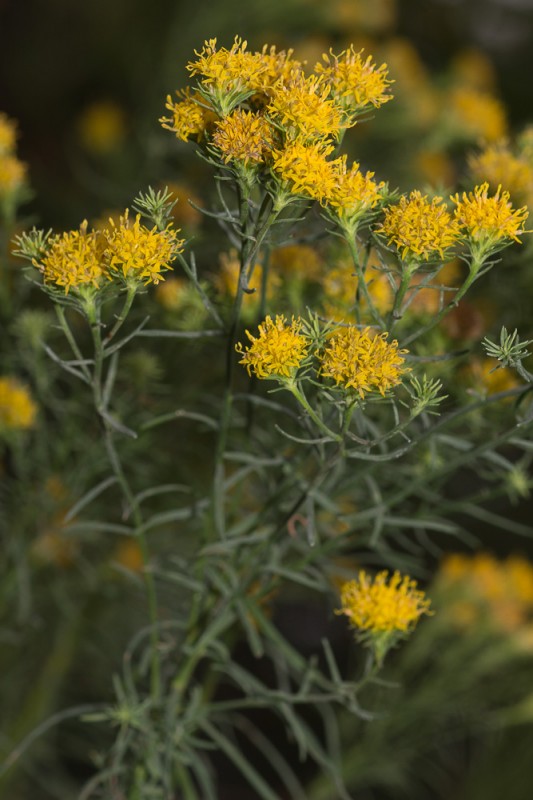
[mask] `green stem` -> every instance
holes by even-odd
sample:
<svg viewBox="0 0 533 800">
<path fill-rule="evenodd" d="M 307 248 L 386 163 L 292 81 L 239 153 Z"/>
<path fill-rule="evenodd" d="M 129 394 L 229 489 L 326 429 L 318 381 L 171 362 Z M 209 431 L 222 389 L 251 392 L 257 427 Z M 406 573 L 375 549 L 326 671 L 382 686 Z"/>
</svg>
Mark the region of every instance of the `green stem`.
<svg viewBox="0 0 533 800">
<path fill-rule="evenodd" d="M 355 237 L 347 237 L 346 240 L 348 244 L 354 265 L 358 281 L 358 292 L 362 292 L 368 308 L 374 321 L 382 330 L 384 326 L 383 320 L 375 306 L 368 289 L 365 277 L 365 271 L 361 263 Z M 356 309 L 357 322 L 360 323 L 360 315 L 359 304 L 357 304 Z"/>
<path fill-rule="evenodd" d="M 125 301 L 123 307 L 112 328 L 106 336 L 104 340 L 104 346 L 107 345 L 116 334 L 124 322 L 131 308 L 138 286 L 137 284 L 128 284 Z"/>
<path fill-rule="evenodd" d="M 285 384 L 286 388 L 290 391 L 307 413 L 319 429 L 330 438 L 335 441 L 339 442 L 343 442 L 343 435 L 332 432 L 329 428 L 317 414 L 309 403 L 302 390 L 298 387 L 294 381 L 287 381 Z"/>
</svg>

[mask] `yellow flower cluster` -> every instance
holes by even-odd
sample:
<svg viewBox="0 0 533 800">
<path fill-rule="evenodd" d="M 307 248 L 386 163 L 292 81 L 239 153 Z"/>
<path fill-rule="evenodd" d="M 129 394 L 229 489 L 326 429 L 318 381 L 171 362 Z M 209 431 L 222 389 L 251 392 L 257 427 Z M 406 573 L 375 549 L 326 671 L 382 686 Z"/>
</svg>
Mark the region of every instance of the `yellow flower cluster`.
<svg viewBox="0 0 533 800">
<path fill-rule="evenodd" d="M 17 158 L 15 153 L 17 133 L 17 127 L 15 121 L 11 120 L 6 114 L 0 112 L 0 200 L 13 195 L 23 186 L 27 173 L 27 166 Z"/>
<path fill-rule="evenodd" d="M 402 576 L 396 571 L 390 579 L 387 571 L 378 572 L 373 581 L 364 571 L 360 571 L 357 579 L 345 583 L 341 589 L 341 609 L 337 612 L 347 616 L 352 626 L 361 632 L 375 634 L 391 633 L 406 634 L 413 629 L 423 614 L 429 614 L 430 602 L 423 591 L 417 589 L 417 582 L 406 576 Z"/>
<path fill-rule="evenodd" d="M 3 429 L 30 429 L 34 424 L 37 412 L 37 408 L 28 390 L 18 380 L 8 377 L 0 377 L 0 431 Z"/>
<path fill-rule="evenodd" d="M 251 344 L 245 351 L 239 342 L 236 346 L 236 351 L 243 356 L 239 363 L 245 365 L 250 376 L 252 372 L 259 378 L 292 378 L 307 355 L 310 343 L 307 337 L 301 333 L 302 322 L 294 317 L 289 325 L 283 315 L 276 315 L 275 321 L 268 315 L 263 323 L 259 325 L 259 336 L 255 337 L 246 330 L 246 334 Z"/>
<path fill-rule="evenodd" d="M 331 335 L 321 357 L 320 373 L 325 377 L 334 380 L 336 385 L 348 389 L 353 389 L 363 400 L 367 393 L 378 391 L 382 396 L 387 391 L 400 383 L 402 374 L 406 371 L 403 355 L 408 351 L 398 349 L 398 341 L 387 343 L 387 333 L 375 334 L 369 327 L 362 330 L 353 325 L 340 328 Z"/>
<path fill-rule="evenodd" d="M 473 243 L 483 247 L 489 247 L 499 242 L 503 239 L 510 239 L 519 242 L 518 236 L 525 232 L 523 226 L 528 216 L 528 211 L 525 206 L 514 211 L 508 190 L 503 192 L 500 185 L 493 196 L 488 195 L 489 185 L 486 181 L 480 186 L 476 186 L 473 192 L 453 195 L 451 199 L 456 205 L 455 216 L 464 230 L 465 234 Z"/>
<path fill-rule="evenodd" d="M 377 229 L 377 233 L 385 235 L 389 243 L 397 247 L 403 259 L 407 261 L 423 261 L 445 256 L 445 252 L 458 241 L 460 231 L 458 223 L 446 208 L 443 198 L 437 196 L 430 200 L 418 190 L 413 190 L 408 197 L 402 196 L 398 205 L 386 207 L 384 220 Z"/>
<path fill-rule="evenodd" d="M 237 109 L 230 114 L 216 123 L 212 141 L 215 146 L 220 152 L 225 163 L 232 161 L 241 162 L 247 166 L 261 164 L 271 152 L 274 144 L 274 132 L 264 114 Z"/>
<path fill-rule="evenodd" d="M 346 162 L 346 155 L 332 162 L 334 178 L 331 188 L 325 198 L 326 203 L 341 225 L 354 233 L 356 225 L 363 216 L 376 207 L 382 198 L 382 191 L 385 186 L 384 182 L 377 183 L 373 180 L 374 172 L 361 173 L 358 162 L 353 162 L 348 170 Z"/>
<path fill-rule="evenodd" d="M 361 203 L 373 208 L 376 193 L 382 185 L 371 184 L 372 172 L 363 177 L 355 164 L 349 171 L 342 161 L 332 166 L 328 159 L 343 130 L 354 125 L 359 114 L 367 108 L 378 107 L 389 99 L 386 65 L 378 67 L 351 47 L 338 55 L 324 55 L 324 63 L 317 64 L 314 74 L 306 75 L 300 62 L 292 58 L 292 51 L 279 51 L 266 45 L 259 52 L 248 52 L 246 42 L 237 36 L 231 48 L 217 48 L 216 38 L 206 41 L 201 51 L 195 51 L 197 58 L 187 65 L 190 75 L 197 78 L 196 88 L 179 91 L 177 102 L 168 97 L 167 105 L 172 116 L 162 118 L 160 123 L 182 140 L 195 139 L 209 150 L 213 144 L 220 152 L 223 162 L 250 169 L 271 164 L 275 178 L 282 183 L 282 190 L 324 202 L 326 194 L 338 186 L 332 211 L 343 210 L 346 218 L 361 214 Z M 357 200 L 349 200 L 354 190 Z"/>
<path fill-rule="evenodd" d="M 169 228 L 160 232 L 156 227 L 149 229 L 140 224 L 140 214 L 133 223 L 126 211 L 117 224 L 110 219 L 110 227 L 101 231 L 88 231 L 87 221 L 83 222 L 79 230 L 59 234 L 49 239 L 46 253 L 40 262 L 33 262 L 43 275 L 44 281 L 64 288 L 66 294 L 73 288 L 88 285 L 98 288 L 104 279 L 112 280 L 113 274 L 121 274 L 124 278 L 156 284 L 163 279 L 161 272 L 170 268 L 170 262 L 181 251 L 184 241 L 177 238 L 177 232 Z"/>
</svg>

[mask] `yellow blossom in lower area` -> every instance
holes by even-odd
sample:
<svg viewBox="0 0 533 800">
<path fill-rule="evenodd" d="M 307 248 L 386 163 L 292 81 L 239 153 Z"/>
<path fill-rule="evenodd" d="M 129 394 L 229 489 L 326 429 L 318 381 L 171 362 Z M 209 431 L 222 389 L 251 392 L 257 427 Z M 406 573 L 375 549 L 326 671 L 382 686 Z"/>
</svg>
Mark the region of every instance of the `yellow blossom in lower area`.
<svg viewBox="0 0 533 800">
<path fill-rule="evenodd" d="M 54 236 L 48 242 L 46 254 L 42 259 L 41 263 L 34 261 L 34 265 L 42 272 L 45 283 L 52 283 L 64 288 L 66 294 L 73 288 L 85 285 L 99 286 L 104 277 L 108 277 L 106 267 L 102 259 L 105 242 L 102 236 L 95 231 L 87 232 L 87 221 L 84 221 L 79 230 L 62 233 Z"/>
<path fill-rule="evenodd" d="M 260 378 L 292 378 L 308 354 L 310 342 L 307 337 L 300 332 L 302 325 L 301 320 L 293 318 L 289 324 L 283 315 L 276 315 L 275 321 L 268 315 L 263 323 L 259 325 L 259 337 L 254 337 L 247 329 L 246 334 L 251 343 L 245 350 L 240 342 L 236 346 L 236 351 L 244 357 L 238 362 L 246 366 L 249 375 L 253 373 Z"/>
<path fill-rule="evenodd" d="M 178 239 L 176 231 L 169 228 L 161 231 L 155 226 L 150 229 L 141 224 L 139 213 L 133 223 L 129 218 L 127 210 L 117 226 L 112 219 L 110 228 L 105 232 L 107 240 L 105 253 L 110 272 L 119 272 L 126 278 L 133 278 L 147 284 L 151 283 L 158 284 L 163 278 L 162 272 L 171 268 L 171 263 L 175 256 L 183 250 L 184 240 Z"/>
<path fill-rule="evenodd" d="M 475 140 L 495 141 L 506 135 L 507 125 L 505 110 L 501 102 L 491 95 L 468 87 L 457 87 L 452 90 L 445 105 L 445 112 L 447 117 L 457 128 L 458 134 L 461 138 L 468 137 Z"/>
<path fill-rule="evenodd" d="M 378 107 L 390 100 L 393 96 L 388 92 L 391 81 L 387 78 L 388 72 L 387 67 L 384 63 L 379 67 L 372 61 L 372 57 L 363 58 L 363 51 L 356 52 L 352 44 L 350 48 L 336 55 L 331 52 L 322 56 L 323 61 L 316 64 L 314 69 L 316 73 L 323 76 L 330 87 L 332 94 L 345 111 L 354 113 L 361 110 L 368 106 Z"/>
<path fill-rule="evenodd" d="M 470 172 L 474 179 L 480 179 L 487 182 L 492 190 L 497 190 L 499 186 L 505 185 L 510 194 L 515 200 L 524 201 L 533 196 L 533 165 L 526 156 L 513 154 L 507 141 L 502 141 L 497 143 L 489 145 L 479 153 L 469 158 L 469 164 Z"/>
<path fill-rule="evenodd" d="M 274 130 L 264 115 L 241 109 L 237 109 L 223 119 L 215 123 L 215 128 L 212 139 L 213 144 L 218 148 L 225 164 L 233 161 L 240 162 L 246 166 L 253 166 L 264 163 L 274 144 Z"/>
<path fill-rule="evenodd" d="M 0 156 L 13 154 L 15 150 L 17 135 L 17 126 L 16 122 L 8 117 L 5 113 L 1 112 L 0 115 Z"/>
<path fill-rule="evenodd" d="M 171 118 L 163 117 L 159 120 L 163 128 L 172 131 L 179 140 L 186 141 L 190 139 L 200 140 L 206 131 L 217 118 L 215 112 L 206 107 L 206 102 L 198 92 L 192 92 L 190 87 L 176 92 L 178 100 L 173 102 L 171 95 L 167 97 L 166 107 L 171 113 Z"/>
<path fill-rule="evenodd" d="M 377 183 L 373 179 L 375 173 L 371 172 L 364 174 L 359 170 L 359 164 L 355 161 L 348 170 L 345 155 L 332 163 L 334 178 L 330 190 L 325 198 L 325 204 L 333 213 L 343 227 L 352 228 L 358 224 L 362 217 L 377 206 L 382 197 L 382 190 L 385 186 L 384 182 Z"/>
<path fill-rule="evenodd" d="M 372 648 L 377 663 L 380 667 L 387 651 L 401 639 L 410 634 L 423 614 L 431 615 L 430 602 L 423 591 L 417 589 L 417 583 L 408 576 L 401 576 L 397 570 L 390 579 L 388 571 L 379 572 L 373 579 L 364 572 L 360 570 L 357 579 L 344 583 L 341 588 L 341 608 L 335 613 L 347 616 L 359 640 Z"/>
<path fill-rule="evenodd" d="M 15 430 L 18 429 L 28 429 L 33 427 L 37 413 L 37 407 L 32 398 L 29 390 L 16 379 L 9 377 L 0 377 L 0 430 L 5 429 Z"/>
<path fill-rule="evenodd" d="M 329 338 L 324 351 L 320 356 L 320 372 L 322 376 L 333 379 L 336 385 L 348 390 L 353 389 L 362 400 L 369 392 L 379 392 L 382 396 L 387 391 L 400 383 L 402 375 L 406 370 L 403 356 L 407 351 L 398 349 L 398 341 L 387 342 L 387 333 L 377 334 L 369 328 L 362 330 L 351 324 L 336 330 Z"/>
<path fill-rule="evenodd" d="M 455 217 L 462 229 L 466 238 L 476 245 L 489 248 L 506 239 L 511 239 L 520 243 L 519 235 L 524 233 L 524 224 L 529 215 L 527 208 L 513 209 L 508 191 L 503 191 L 500 185 L 493 196 L 489 196 L 489 186 L 488 181 L 474 188 L 473 192 L 458 194 L 451 197 L 456 206 L 455 211 Z"/>
<path fill-rule="evenodd" d="M 0 155 L 0 198 L 6 197 L 13 194 L 21 188 L 26 178 L 27 170 L 27 165 L 12 155 Z"/>
<path fill-rule="evenodd" d="M 288 183 L 291 193 L 304 196 L 322 203 L 334 192 L 336 179 L 332 164 L 326 157 L 333 151 L 333 146 L 320 143 L 306 144 L 300 141 L 288 142 L 284 150 L 273 151 L 273 173 L 284 182 Z"/>
<path fill-rule="evenodd" d="M 408 197 L 402 196 L 399 203 L 384 210 L 385 217 L 376 232 L 385 236 L 389 244 L 396 246 L 405 261 L 427 261 L 439 257 L 444 258 L 446 252 L 458 241 L 460 230 L 459 225 L 447 209 L 443 199 L 437 196 L 430 200 L 426 195 L 422 195 L 419 190 L 413 190 Z"/>
</svg>

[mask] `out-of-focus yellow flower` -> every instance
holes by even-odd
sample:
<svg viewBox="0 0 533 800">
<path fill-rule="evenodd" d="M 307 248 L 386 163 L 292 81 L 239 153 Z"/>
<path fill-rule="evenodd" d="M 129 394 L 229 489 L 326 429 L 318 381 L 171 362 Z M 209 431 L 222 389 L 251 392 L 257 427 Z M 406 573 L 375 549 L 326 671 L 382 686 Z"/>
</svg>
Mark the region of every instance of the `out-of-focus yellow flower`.
<svg viewBox="0 0 533 800">
<path fill-rule="evenodd" d="M 338 328 L 329 338 L 324 351 L 320 356 L 321 365 L 320 372 L 324 377 L 332 379 L 336 385 L 348 390 L 353 390 L 362 400 L 369 392 L 379 392 L 382 396 L 390 389 L 400 383 L 402 375 L 405 371 L 403 354 L 408 351 L 398 349 L 398 341 L 387 343 L 387 333 L 377 334 L 369 328 L 360 331 L 355 325 Z"/>
<path fill-rule="evenodd" d="M 110 272 L 120 272 L 126 279 L 131 278 L 142 281 L 146 284 L 152 283 L 156 285 L 164 278 L 162 273 L 171 268 L 171 263 L 177 254 L 182 252 L 184 241 L 177 236 L 178 231 L 168 228 L 164 230 L 158 230 L 156 226 L 150 229 L 141 224 L 139 213 L 133 223 L 129 218 L 128 209 L 117 225 L 112 219 L 110 227 L 106 232 L 106 248 L 105 253 Z"/>
<path fill-rule="evenodd" d="M 393 28 L 396 20 L 396 0 L 334 0 L 326 7 L 332 23 L 338 26 L 343 32 L 347 29 L 355 31 L 362 31 L 374 35 L 386 32 Z"/>
<path fill-rule="evenodd" d="M 384 209 L 385 218 L 376 231 L 385 236 L 390 244 L 394 244 L 400 252 L 402 259 L 406 261 L 425 261 L 445 257 L 445 253 L 459 240 L 459 225 L 447 209 L 443 199 L 437 196 L 430 200 L 418 190 L 413 190 L 408 197 L 402 196 L 399 203 Z"/>
<path fill-rule="evenodd" d="M 487 358 L 482 359 L 472 359 L 465 369 L 465 378 L 467 382 L 476 392 L 480 392 L 485 395 L 491 395 L 510 390 L 518 386 L 518 380 L 515 374 L 510 368 L 502 366 L 495 359 Z"/>
<path fill-rule="evenodd" d="M 171 195 L 171 199 L 176 201 L 172 209 L 171 214 L 175 225 L 188 231 L 197 229 L 201 224 L 203 218 L 201 212 L 193 206 L 201 206 L 201 201 L 192 188 L 184 183 L 171 181 L 164 184 Z"/>
<path fill-rule="evenodd" d="M 446 111 L 447 119 L 455 126 L 461 139 L 465 137 L 475 140 L 495 141 L 505 136 L 507 129 L 507 122 L 505 109 L 501 102 L 489 94 L 465 87 L 454 87 L 447 98 Z"/>
<path fill-rule="evenodd" d="M 52 519 L 47 527 L 39 533 L 33 542 L 30 550 L 32 557 L 42 564 L 52 565 L 61 569 L 66 569 L 72 566 L 78 553 L 79 547 L 75 539 L 64 530 L 64 514 L 60 511 Z"/>
<path fill-rule="evenodd" d="M 323 262 L 319 254 L 316 249 L 308 245 L 302 244 L 296 244 L 292 245 L 286 245 L 277 248 L 272 251 L 270 262 L 272 267 L 280 276 L 285 278 L 296 277 L 309 281 L 317 281 L 321 279 L 323 274 Z"/>
<path fill-rule="evenodd" d="M 328 270 L 323 279 L 323 303 L 324 313 L 331 319 L 339 322 L 347 319 L 353 314 L 356 302 L 358 283 L 358 279 L 354 272 L 354 267 L 351 259 L 344 259 Z M 371 255 L 368 262 L 365 276 L 367 285 L 367 289 L 376 310 L 383 315 L 392 308 L 393 292 L 391 284 L 386 274 L 378 271 L 373 267 L 375 260 Z M 366 298 L 361 291 L 359 299 L 360 308 L 363 313 L 366 309 Z"/>
<path fill-rule="evenodd" d="M 213 280 L 215 286 L 222 296 L 233 299 L 237 293 L 240 270 L 240 262 L 239 255 L 236 249 L 232 248 L 229 252 L 221 253 L 219 258 L 220 264 L 219 269 Z M 245 312 L 256 309 L 261 299 L 261 290 L 263 278 L 263 266 L 259 263 L 255 263 L 247 288 L 255 291 L 243 293 L 243 307 Z M 272 299 L 280 283 L 279 277 L 273 270 L 269 270 L 267 278 L 266 293 L 267 300 Z"/>
<path fill-rule="evenodd" d="M 496 73 L 493 63 L 487 58 L 486 54 L 475 48 L 465 48 L 457 53 L 453 58 L 451 62 L 452 75 L 455 82 L 459 85 L 483 92 L 490 92 L 494 90 L 497 82 L 496 77 Z"/>
<path fill-rule="evenodd" d="M 127 132 L 126 116 L 124 110 L 116 102 L 109 100 L 101 100 L 93 103 L 86 107 L 78 118 L 78 131 L 81 142 L 86 149 L 96 154 L 105 154 L 115 150 L 124 142 Z"/>
<path fill-rule="evenodd" d="M 430 150 L 422 150 L 417 153 L 415 165 L 424 180 L 430 185 L 434 187 L 451 186 L 455 183 L 456 171 L 452 160 L 444 151 Z"/>
<path fill-rule="evenodd" d="M 529 198 L 533 199 L 533 164 L 525 155 L 515 155 L 511 150 L 508 141 L 504 140 L 487 146 L 476 155 L 470 156 L 468 163 L 472 177 L 487 182 L 492 190 L 496 191 L 499 186 L 505 185 L 511 197 L 518 202 L 527 202 Z"/>
<path fill-rule="evenodd" d="M 0 156 L 10 155 L 14 153 L 16 144 L 17 134 L 17 123 L 11 119 L 4 113 L 0 111 Z"/>
<path fill-rule="evenodd" d="M 436 584 L 442 594 L 441 609 L 450 615 L 454 623 L 467 628 L 474 624 L 478 624 L 482 620 L 507 633 L 517 634 L 530 624 L 533 614 L 533 567 L 530 562 L 520 556 L 511 556 L 502 561 L 487 553 L 482 552 L 472 556 L 453 554 L 446 557 L 439 570 Z"/>
<path fill-rule="evenodd" d="M 27 173 L 27 165 L 19 160 L 18 158 L 12 155 L 0 155 L 0 199 L 13 195 L 24 185 Z"/>
<path fill-rule="evenodd" d="M 259 336 L 255 337 L 246 329 L 246 335 L 251 343 L 245 350 L 240 342 L 236 346 L 236 351 L 243 356 L 239 363 L 245 366 L 250 376 L 253 372 L 258 378 L 292 378 L 308 354 L 309 348 L 309 339 L 301 333 L 302 322 L 294 317 L 289 324 L 283 315 L 276 315 L 275 321 L 268 315 L 263 323 L 259 325 Z"/>
<path fill-rule="evenodd" d="M 137 539 L 129 538 L 121 542 L 116 548 L 112 556 L 112 561 L 129 571 L 138 574 L 142 573 L 144 568 L 144 560 L 141 548 Z"/>
<path fill-rule="evenodd" d="M 172 277 L 158 284 L 155 293 L 155 298 L 163 308 L 169 311 L 176 311 L 180 309 L 185 294 L 189 285 L 188 281 L 183 278 Z"/>
<path fill-rule="evenodd" d="M 16 379 L 9 377 L 0 377 L 0 430 L 21 430 L 33 427 L 37 413 L 37 407 L 32 398 L 28 389 Z"/>
</svg>

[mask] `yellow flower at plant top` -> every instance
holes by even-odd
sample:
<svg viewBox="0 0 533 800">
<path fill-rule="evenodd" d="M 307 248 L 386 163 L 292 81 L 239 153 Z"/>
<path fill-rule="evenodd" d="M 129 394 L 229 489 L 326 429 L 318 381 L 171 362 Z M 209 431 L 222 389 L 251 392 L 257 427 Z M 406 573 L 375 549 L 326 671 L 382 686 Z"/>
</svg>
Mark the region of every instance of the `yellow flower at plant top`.
<svg viewBox="0 0 533 800">
<path fill-rule="evenodd" d="M 14 154 L 17 136 L 17 125 L 15 121 L 11 119 L 4 113 L 0 111 L 0 156 Z"/>
<path fill-rule="evenodd" d="M 274 144 L 274 135 L 273 129 L 264 115 L 241 109 L 237 109 L 230 114 L 216 123 L 212 139 L 213 144 L 218 148 L 225 163 L 234 161 L 239 162 L 248 167 L 264 163 Z"/>
<path fill-rule="evenodd" d="M 386 186 L 384 182 L 374 182 L 374 172 L 362 173 L 359 169 L 359 164 L 355 161 L 348 170 L 345 155 L 332 162 L 332 168 L 334 172 L 334 179 L 325 200 L 326 205 L 338 220 L 340 225 L 352 235 L 363 217 L 376 207 L 382 198 L 381 190 Z"/>
<path fill-rule="evenodd" d="M 410 262 L 427 261 L 445 257 L 445 253 L 458 241 L 460 231 L 458 221 L 450 214 L 442 198 L 438 196 L 431 199 L 414 189 L 407 198 L 404 194 L 397 205 L 390 206 L 384 210 L 384 220 L 375 232 L 385 236 L 389 244 L 396 246 L 403 260 Z"/>
<path fill-rule="evenodd" d="M 261 52 L 255 54 L 258 65 L 254 75 L 251 76 L 250 85 L 256 92 L 264 94 L 263 100 L 266 101 L 271 92 L 273 86 L 279 81 L 285 83 L 289 83 L 302 69 L 302 65 L 300 61 L 292 58 L 293 50 L 284 51 L 282 50 L 278 52 L 275 46 L 264 45 Z M 254 102 L 261 100 L 260 94 L 254 96 Z"/>
<path fill-rule="evenodd" d="M 291 193 L 297 195 L 302 195 L 322 203 L 335 191 L 335 176 L 331 161 L 326 158 L 333 150 L 332 146 L 321 143 L 305 144 L 298 140 L 287 144 L 283 150 L 273 151 L 273 171 L 276 176 L 288 185 Z"/>
<path fill-rule="evenodd" d="M 493 196 L 489 196 L 489 184 L 486 182 L 474 188 L 473 192 L 453 195 L 451 199 L 455 204 L 455 218 L 461 227 L 465 236 L 475 248 L 481 251 L 487 251 L 493 247 L 501 244 L 505 245 L 505 240 L 513 240 L 520 243 L 519 235 L 525 232 L 523 226 L 529 214 L 525 206 L 517 210 L 513 209 L 508 190 L 503 192 L 500 185 Z"/>
<path fill-rule="evenodd" d="M 259 337 L 254 337 L 247 329 L 246 334 L 251 343 L 245 350 L 240 342 L 236 346 L 236 351 L 243 356 L 239 363 L 245 366 L 250 376 L 253 372 L 258 378 L 292 378 L 308 354 L 309 346 L 309 339 L 301 333 L 302 324 L 300 318 L 294 319 L 288 324 L 284 315 L 276 315 L 275 321 L 268 315 L 263 323 L 259 325 Z"/>
<path fill-rule="evenodd" d="M 177 231 L 168 228 L 161 231 L 155 226 L 150 229 L 141 224 L 139 213 L 133 223 L 129 218 L 128 209 L 117 226 L 114 221 L 110 220 L 111 226 L 106 232 L 107 241 L 106 246 L 106 259 L 109 265 L 110 272 L 117 272 L 122 274 L 125 279 L 131 278 L 142 281 L 146 284 L 152 283 L 157 285 L 164 277 L 161 273 L 171 268 L 171 263 L 175 256 L 183 250 L 184 240 L 177 238 Z"/>
<path fill-rule="evenodd" d="M 159 120 L 163 128 L 172 131 L 179 140 L 186 141 L 193 139 L 199 141 L 216 118 L 216 114 L 206 106 L 206 102 L 198 92 L 194 92 L 189 88 L 175 92 L 179 100 L 174 101 L 169 94 L 165 107 L 171 112 L 171 117 L 163 117 Z"/>
<path fill-rule="evenodd" d="M 266 65 L 261 64 L 260 54 L 247 52 L 247 42 L 236 35 L 233 45 L 229 50 L 223 47 L 217 50 L 217 38 L 205 41 L 202 51 L 195 51 L 198 60 L 189 62 L 186 67 L 191 76 L 199 76 L 202 94 L 210 98 L 220 115 L 224 116 L 232 110 L 236 104 L 253 93 L 253 84 L 257 79 L 258 74 L 266 69 Z"/>
<path fill-rule="evenodd" d="M 37 412 L 37 407 L 34 402 L 28 389 L 17 380 L 10 377 L 0 377 L 0 431 L 3 429 L 28 429 L 33 427 Z"/>
<path fill-rule="evenodd" d="M 372 60 L 371 56 L 363 58 L 363 51 L 356 52 L 352 44 L 349 49 L 342 51 L 339 55 L 335 55 L 331 52 L 322 56 L 323 61 L 316 64 L 314 70 L 317 74 L 322 75 L 336 100 L 348 114 L 360 111 L 370 106 L 379 107 L 393 98 L 388 91 L 391 82 L 388 78 L 387 66 L 383 64 L 378 67 Z"/>
<path fill-rule="evenodd" d="M 304 142 L 310 142 L 318 139 L 337 138 L 344 125 L 340 106 L 330 98 L 330 89 L 325 80 L 319 76 L 313 75 L 307 77 L 302 73 L 298 73 L 288 82 L 279 81 L 272 89 L 270 102 L 266 109 L 275 124 L 283 127 L 289 139 L 298 139 Z"/>
<path fill-rule="evenodd" d="M 388 649 L 400 639 L 408 635 L 414 628 L 423 614 L 430 614 L 430 602 L 423 591 L 417 589 L 417 583 L 408 576 L 401 576 L 397 570 L 390 579 L 387 571 L 380 572 L 373 579 L 361 570 L 357 579 L 344 583 L 341 589 L 341 607 L 336 613 L 347 616 L 351 625 L 356 631 L 359 639 L 370 644 L 380 665 Z"/>
<path fill-rule="evenodd" d="M 16 157 L 12 155 L 0 155 L 0 199 L 12 195 L 21 188 L 25 180 L 27 172 L 27 166 Z"/>
<path fill-rule="evenodd" d="M 505 109 L 499 100 L 489 94 L 466 87 L 457 87 L 451 91 L 445 109 L 446 116 L 455 124 L 461 137 L 468 137 L 476 140 L 481 139 L 488 141 L 495 141 L 505 136 L 507 128 Z"/>
<path fill-rule="evenodd" d="M 387 333 L 377 334 L 369 328 L 361 330 L 353 325 L 338 328 L 329 338 L 320 359 L 321 363 L 320 374 L 325 377 L 334 380 L 335 384 L 345 389 L 353 389 L 362 400 L 369 392 L 379 392 L 382 396 L 389 390 L 400 383 L 402 375 L 406 370 L 403 356 L 407 351 L 398 349 L 398 341 L 387 342 Z"/>
<path fill-rule="evenodd" d="M 45 283 L 52 283 L 64 288 L 66 295 L 70 289 L 86 285 L 97 287 L 101 284 L 103 278 L 108 277 L 106 268 L 102 259 L 105 242 L 100 234 L 95 231 L 88 232 L 86 219 L 81 225 L 79 230 L 62 233 L 54 236 L 48 242 L 48 249 L 41 263 L 33 262 L 43 275 Z"/>
</svg>

